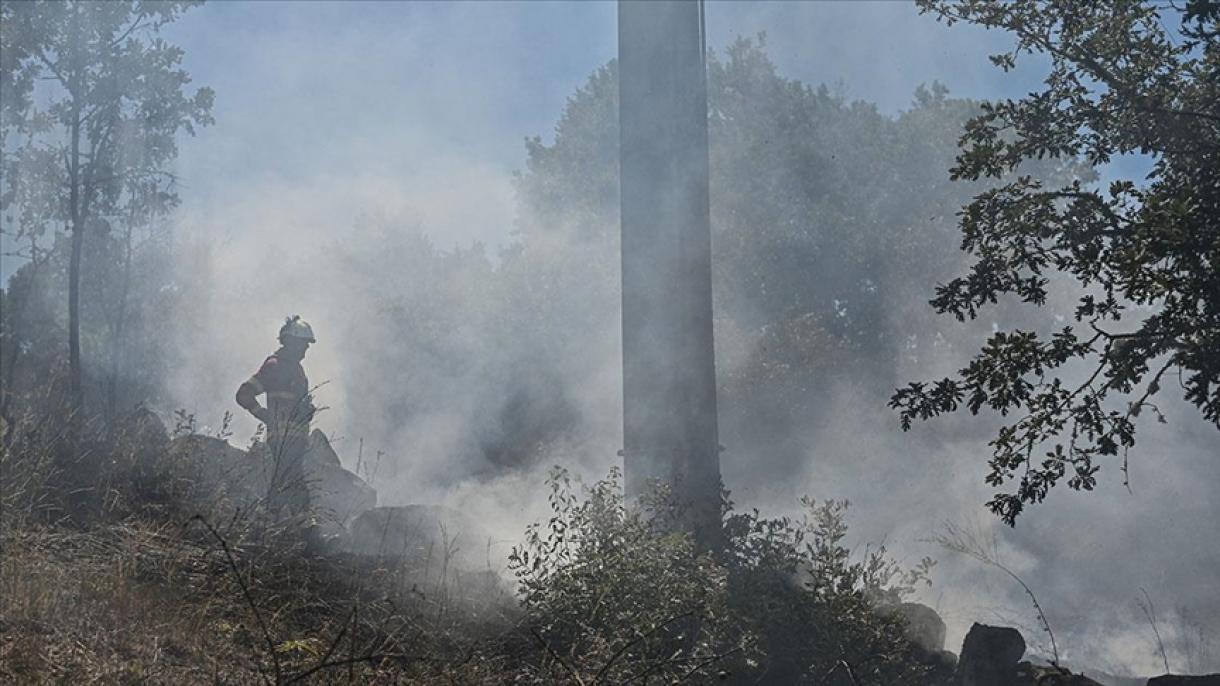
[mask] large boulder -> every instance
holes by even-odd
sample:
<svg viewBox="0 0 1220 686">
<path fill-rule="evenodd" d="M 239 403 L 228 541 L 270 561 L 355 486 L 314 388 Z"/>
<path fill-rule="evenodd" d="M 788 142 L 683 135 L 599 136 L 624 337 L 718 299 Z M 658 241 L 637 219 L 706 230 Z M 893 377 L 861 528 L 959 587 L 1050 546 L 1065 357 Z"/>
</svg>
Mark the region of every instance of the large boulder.
<svg viewBox="0 0 1220 686">
<path fill-rule="evenodd" d="M 1220 686 L 1220 673 L 1216 674 L 1191 676 L 1183 675 L 1171 675 L 1169 674 L 1151 678 L 1147 681 L 1147 686 Z"/>
<path fill-rule="evenodd" d="M 954 685 L 959 686 L 1011 686 L 1017 683 L 1016 676 L 1018 663 L 1025 651 L 1026 643 L 1018 630 L 1007 627 L 995 627 L 974 623 L 965 637 L 954 677 Z"/>
<path fill-rule="evenodd" d="M 196 494 L 203 503 L 222 512 L 255 507 L 264 502 L 270 490 L 273 467 L 266 455 L 265 444 L 257 444 L 248 452 L 235 447 L 222 439 L 192 434 L 177 438 L 170 442 L 168 449 L 170 456 L 186 464 L 197 483 Z M 339 536 L 357 515 L 376 506 L 376 491 L 356 475 L 342 467 L 337 455 L 322 432 L 315 430 L 305 464 L 307 483 L 314 512 L 324 535 Z"/>
<path fill-rule="evenodd" d="M 270 473 L 265 461 L 259 456 L 248 453 L 229 444 L 226 440 L 195 434 L 189 434 L 172 439 L 168 447 L 169 457 L 186 468 L 195 485 L 194 495 L 202 504 L 246 508 L 260 501 L 267 493 Z"/>
<path fill-rule="evenodd" d="M 117 444 L 122 448 L 133 450 L 141 454 L 164 450 L 170 440 L 168 432 L 163 422 L 157 414 L 146 408 L 140 407 L 129 414 L 116 420 L 114 428 L 114 436 Z"/>
<path fill-rule="evenodd" d="M 911 645 L 910 657 L 917 662 L 930 668 L 929 679 L 935 683 L 948 682 L 953 674 L 957 660 L 955 655 L 951 652 L 944 650 L 946 631 L 946 624 L 936 611 L 927 605 L 909 602 L 882 606 L 878 608 L 881 613 L 902 618 L 904 625 L 905 636 Z"/>
<path fill-rule="evenodd" d="M 167 457 L 170 439 L 164 424 L 156 414 L 141 406 L 131 413 L 116 419 L 111 426 L 109 451 L 112 461 L 111 466 L 117 468 L 116 476 L 127 477 L 133 499 L 131 504 L 147 506 L 175 499 L 175 493 L 184 482 Z"/>
<path fill-rule="evenodd" d="M 947 628 L 945 623 L 936 611 L 927 605 L 907 602 L 887 608 L 888 612 L 900 616 L 905 620 L 907 637 L 910 642 L 931 654 L 938 654 L 944 651 L 944 647 Z"/>
<path fill-rule="evenodd" d="M 361 513 L 376 507 L 377 495 L 374 489 L 354 473 L 343 468 L 339 457 L 322 431 L 314 429 L 310 436 L 309 447 L 306 463 L 307 479 L 312 501 L 321 513 L 325 528 L 335 530 L 328 533 L 338 535 Z"/>
<path fill-rule="evenodd" d="M 342 468 L 341 460 L 333 448 L 327 436 L 319 429 L 313 429 L 309 437 L 309 459 L 314 465 L 338 468 Z"/>
</svg>

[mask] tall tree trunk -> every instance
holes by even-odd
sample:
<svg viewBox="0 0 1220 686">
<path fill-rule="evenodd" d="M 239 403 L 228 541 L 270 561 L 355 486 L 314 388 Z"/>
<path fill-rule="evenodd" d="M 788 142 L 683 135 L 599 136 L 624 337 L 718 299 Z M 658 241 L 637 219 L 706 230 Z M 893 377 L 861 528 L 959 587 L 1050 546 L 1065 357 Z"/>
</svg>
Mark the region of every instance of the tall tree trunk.
<svg viewBox="0 0 1220 686">
<path fill-rule="evenodd" d="M 70 66 L 71 72 L 69 94 L 72 100 L 70 128 L 70 155 L 68 160 L 70 189 L 69 196 L 72 240 L 69 268 L 69 387 L 72 434 L 74 439 L 79 439 L 80 428 L 84 406 L 80 342 L 80 268 L 83 249 L 85 222 L 81 189 L 80 146 L 82 119 L 82 67 L 79 52 L 79 8 L 74 5 L 71 34 L 74 48 Z"/>
<path fill-rule="evenodd" d="M 682 511 L 683 524 L 703 546 L 716 547 L 720 537 L 720 476 L 712 320 L 707 99 L 701 3 L 673 0 L 655 1 L 621 0 L 618 7 L 623 369 L 625 486 L 629 497 L 644 495 L 655 479 L 670 485 Z"/>
<path fill-rule="evenodd" d="M 123 349 L 123 338 L 130 287 L 133 256 L 133 248 L 132 239 L 134 215 L 127 222 L 125 240 L 125 256 L 123 270 L 123 280 L 116 309 L 114 324 L 112 329 L 110 362 L 111 366 L 107 386 L 107 411 L 112 423 L 117 415 L 117 387 L 120 368 L 120 359 Z"/>
<path fill-rule="evenodd" d="M 71 253 L 69 268 L 69 372 L 71 409 L 74 414 L 81 412 L 84 406 L 80 342 L 80 268 L 83 245 L 84 230 L 79 221 L 74 219 L 72 233 Z"/>
<path fill-rule="evenodd" d="M 72 237 L 69 270 L 69 371 L 71 411 L 77 415 L 84 407 L 80 343 L 80 268 L 82 256 L 85 226 L 80 206 L 79 177 L 79 115 L 77 121 L 73 124 L 70 180 L 71 184 L 70 198 L 72 223 L 71 230 Z"/>
</svg>

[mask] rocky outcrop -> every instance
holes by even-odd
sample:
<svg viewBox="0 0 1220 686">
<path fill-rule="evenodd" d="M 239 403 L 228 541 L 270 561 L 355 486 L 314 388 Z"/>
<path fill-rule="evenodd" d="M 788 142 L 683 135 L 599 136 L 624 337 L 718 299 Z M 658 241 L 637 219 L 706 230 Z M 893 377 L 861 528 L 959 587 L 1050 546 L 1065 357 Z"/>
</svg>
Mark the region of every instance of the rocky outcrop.
<svg viewBox="0 0 1220 686">
<path fill-rule="evenodd" d="M 313 500 L 339 528 L 346 528 L 360 514 L 377 506 L 377 492 L 357 475 L 343 468 L 340 459 L 323 432 L 315 428 L 310 437 L 310 448 L 306 465 L 308 483 Z"/>
<path fill-rule="evenodd" d="M 976 623 L 972 626 L 963 643 L 961 656 L 952 683 L 956 686 L 1104 686 L 1101 682 L 1059 666 L 1022 661 L 1026 646 L 1024 639 L 1016 629 L 1005 627 L 993 627 Z"/>
<path fill-rule="evenodd" d="M 327 436 L 319 429 L 313 429 L 309 438 L 309 453 L 311 462 L 316 465 L 341 469 L 342 465 L 339 457 L 333 448 Z"/>
<path fill-rule="evenodd" d="M 905 634 L 911 645 L 911 657 L 917 662 L 930 668 L 929 678 L 932 683 L 948 683 L 953 675 L 957 659 L 952 652 L 944 650 L 946 631 L 946 624 L 934 609 L 924 604 L 907 602 L 878 608 L 881 613 L 903 618 Z"/>
<path fill-rule="evenodd" d="M 230 445 L 226 440 L 195 434 L 176 437 L 168 444 L 168 455 L 172 466 L 183 469 L 193 484 L 192 495 L 198 506 L 224 510 L 236 508 L 247 509 L 260 502 L 267 492 L 269 480 L 269 470 L 262 459 Z"/>
<path fill-rule="evenodd" d="M 156 414 L 146 408 L 140 407 L 129 414 L 117 420 L 114 427 L 114 433 L 116 442 L 120 447 L 130 449 L 140 453 L 156 450 L 163 450 L 170 441 L 168 432 L 164 424 Z"/>
<path fill-rule="evenodd" d="M 896 605 L 887 610 L 892 613 L 900 616 L 906 621 L 906 634 L 909 641 L 929 653 L 938 654 L 944 651 L 947 627 L 944 621 L 935 610 L 928 606 L 918 603 L 907 602 Z"/>
<path fill-rule="evenodd" d="M 248 452 L 235 447 L 222 439 L 193 434 L 170 440 L 167 451 L 171 460 L 186 468 L 196 484 L 196 498 L 205 506 L 225 512 L 256 507 L 265 500 L 271 485 L 272 467 L 260 443 Z M 376 491 L 356 475 L 342 467 L 338 457 L 323 433 L 315 429 L 311 438 L 311 448 L 306 458 L 306 478 L 316 518 L 325 535 L 338 536 L 357 515 L 376 506 Z"/>
<path fill-rule="evenodd" d="M 954 678 L 954 686 L 1012 686 L 1016 684 L 1017 664 L 1024 654 L 1026 643 L 1018 630 L 1007 627 L 995 627 L 974 623 L 965 637 Z"/>
</svg>

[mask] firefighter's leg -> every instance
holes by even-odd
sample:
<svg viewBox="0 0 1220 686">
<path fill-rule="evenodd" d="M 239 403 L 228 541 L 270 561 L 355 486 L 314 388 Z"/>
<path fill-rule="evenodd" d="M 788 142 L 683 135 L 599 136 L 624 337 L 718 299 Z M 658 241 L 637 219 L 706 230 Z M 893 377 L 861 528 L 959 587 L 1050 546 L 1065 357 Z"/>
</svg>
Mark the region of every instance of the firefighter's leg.
<svg viewBox="0 0 1220 686">
<path fill-rule="evenodd" d="M 302 466 L 305 442 L 293 432 L 278 429 L 269 433 L 268 447 L 269 451 L 269 460 L 268 467 L 270 476 L 268 494 L 268 511 L 279 516 L 298 516 L 308 509 L 308 496 L 305 486 Z"/>
<path fill-rule="evenodd" d="M 303 436 L 292 441 L 286 477 L 285 499 L 287 508 L 291 513 L 308 551 L 317 553 L 322 551 L 322 539 L 319 526 L 315 520 L 317 513 L 314 511 L 309 489 L 309 476 L 306 464 L 308 449 L 308 440 Z"/>
</svg>

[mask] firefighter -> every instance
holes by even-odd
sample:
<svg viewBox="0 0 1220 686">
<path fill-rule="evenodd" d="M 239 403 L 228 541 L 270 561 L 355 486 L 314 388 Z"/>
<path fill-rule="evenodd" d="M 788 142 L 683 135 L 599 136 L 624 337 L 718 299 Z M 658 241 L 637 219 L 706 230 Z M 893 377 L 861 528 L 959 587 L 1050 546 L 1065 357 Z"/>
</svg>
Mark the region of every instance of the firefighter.
<svg viewBox="0 0 1220 686">
<path fill-rule="evenodd" d="M 309 528 L 307 523 L 311 520 L 310 501 L 306 480 L 305 465 L 311 421 L 315 411 L 306 375 L 301 362 L 310 344 L 316 342 L 312 327 L 298 316 L 289 317 L 279 331 L 280 348 L 263 362 L 259 370 L 238 388 L 236 402 L 265 425 L 269 460 L 272 473 L 268 497 L 269 510 L 277 514 L 283 510 Z M 260 405 L 256 397 L 266 393 L 267 407 Z"/>
</svg>

